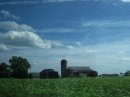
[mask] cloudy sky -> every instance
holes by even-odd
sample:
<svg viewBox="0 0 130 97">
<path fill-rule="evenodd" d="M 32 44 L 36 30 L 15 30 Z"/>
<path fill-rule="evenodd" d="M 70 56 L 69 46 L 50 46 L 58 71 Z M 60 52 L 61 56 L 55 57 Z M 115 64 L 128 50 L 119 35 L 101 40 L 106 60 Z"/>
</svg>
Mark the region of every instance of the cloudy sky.
<svg viewBox="0 0 130 97">
<path fill-rule="evenodd" d="M 60 71 L 60 59 L 68 59 L 68 66 L 88 66 L 100 73 L 117 73 L 124 72 L 130 69 L 130 0 L 24 0 L 1 0 L 0 3 L 0 62 L 7 62 L 11 56 L 20 56 L 24 57 L 28 59 L 32 66 L 30 71 L 34 72 L 38 72 L 43 69 L 50 68 Z"/>
</svg>

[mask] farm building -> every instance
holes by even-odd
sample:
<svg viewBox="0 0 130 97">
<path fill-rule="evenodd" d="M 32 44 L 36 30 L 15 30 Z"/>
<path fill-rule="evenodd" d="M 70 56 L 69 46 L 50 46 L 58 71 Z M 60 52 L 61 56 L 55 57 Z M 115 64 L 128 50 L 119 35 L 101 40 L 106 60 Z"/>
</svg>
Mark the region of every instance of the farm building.
<svg viewBox="0 0 130 97">
<path fill-rule="evenodd" d="M 41 71 L 40 74 L 40 78 L 59 78 L 59 76 L 58 72 L 52 69 L 45 69 Z"/>
<path fill-rule="evenodd" d="M 77 77 L 85 76 L 88 77 L 94 77 L 98 76 L 98 73 L 90 68 L 91 67 L 83 66 L 73 66 L 67 67 L 67 62 L 64 58 L 61 62 L 61 77 L 70 77 L 68 76 Z"/>
</svg>

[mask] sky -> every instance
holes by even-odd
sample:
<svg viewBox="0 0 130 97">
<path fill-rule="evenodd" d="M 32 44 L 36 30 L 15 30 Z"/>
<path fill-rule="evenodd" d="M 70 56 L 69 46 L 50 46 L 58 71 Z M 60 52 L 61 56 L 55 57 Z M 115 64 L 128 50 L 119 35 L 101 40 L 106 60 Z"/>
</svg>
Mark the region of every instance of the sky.
<svg viewBox="0 0 130 97">
<path fill-rule="evenodd" d="M 99 74 L 106 73 L 116 73 L 125 72 L 130 69 L 130 0 L 21 0 L 1 0 L 0 3 L 0 63 L 4 62 L 8 63 L 8 60 L 13 56 L 21 56 L 28 59 L 31 65 L 30 72 L 40 72 L 41 70 L 49 68 L 54 69 L 60 72 L 60 61 L 65 58 L 68 62 L 68 66 L 88 66 L 94 70 L 96 70 Z"/>
</svg>

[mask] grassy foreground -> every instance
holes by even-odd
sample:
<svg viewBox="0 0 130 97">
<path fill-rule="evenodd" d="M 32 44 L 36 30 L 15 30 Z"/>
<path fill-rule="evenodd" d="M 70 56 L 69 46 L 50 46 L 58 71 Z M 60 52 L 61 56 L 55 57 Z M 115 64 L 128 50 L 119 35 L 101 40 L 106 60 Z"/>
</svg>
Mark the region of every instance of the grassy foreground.
<svg viewBox="0 0 130 97">
<path fill-rule="evenodd" d="M 130 78 L 128 77 L 116 77 L 118 78 L 112 77 L 114 78 L 73 78 L 61 79 L 57 79 L 39 80 L 41 79 L 36 80 L 32 79 L 33 80 L 27 79 L 0 79 L 0 97 L 130 97 Z"/>
</svg>

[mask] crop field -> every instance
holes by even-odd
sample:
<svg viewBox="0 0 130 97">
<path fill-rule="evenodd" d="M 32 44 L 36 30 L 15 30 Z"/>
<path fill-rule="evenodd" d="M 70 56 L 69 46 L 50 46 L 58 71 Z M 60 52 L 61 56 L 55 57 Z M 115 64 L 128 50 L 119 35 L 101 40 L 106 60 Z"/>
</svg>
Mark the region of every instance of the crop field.
<svg viewBox="0 0 130 97">
<path fill-rule="evenodd" d="M 43 80 L 37 79 L 0 79 L 0 97 L 130 97 L 130 78 L 128 77 L 114 77 L 108 78 L 108 77 L 106 78 L 74 78 L 56 79 L 41 79 Z"/>
</svg>

